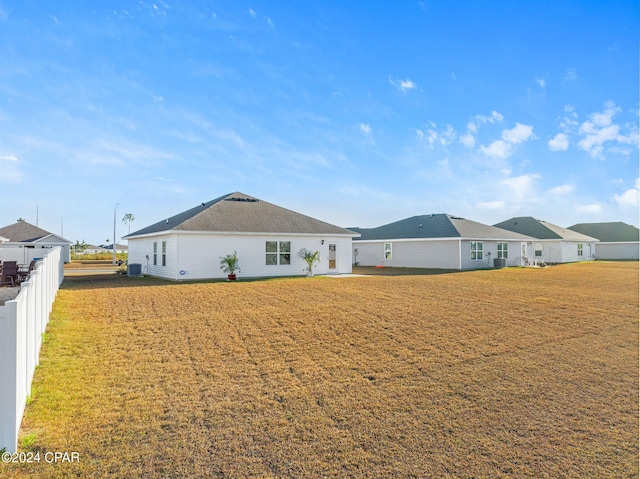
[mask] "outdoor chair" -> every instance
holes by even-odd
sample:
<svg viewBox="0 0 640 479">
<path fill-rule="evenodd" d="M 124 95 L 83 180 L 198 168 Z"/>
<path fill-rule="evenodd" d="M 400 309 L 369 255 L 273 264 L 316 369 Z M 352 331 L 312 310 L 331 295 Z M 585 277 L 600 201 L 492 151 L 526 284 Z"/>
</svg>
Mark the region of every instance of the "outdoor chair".
<svg viewBox="0 0 640 479">
<path fill-rule="evenodd" d="M 28 267 L 19 267 L 17 273 L 17 278 L 19 282 L 25 281 L 31 273 L 36 266 L 37 261 L 36 260 L 32 260 L 29 265 Z"/>
<path fill-rule="evenodd" d="M 0 285 L 10 284 L 14 287 L 18 281 L 18 269 L 16 261 L 5 261 L 2 265 L 2 272 L 0 278 Z"/>
</svg>

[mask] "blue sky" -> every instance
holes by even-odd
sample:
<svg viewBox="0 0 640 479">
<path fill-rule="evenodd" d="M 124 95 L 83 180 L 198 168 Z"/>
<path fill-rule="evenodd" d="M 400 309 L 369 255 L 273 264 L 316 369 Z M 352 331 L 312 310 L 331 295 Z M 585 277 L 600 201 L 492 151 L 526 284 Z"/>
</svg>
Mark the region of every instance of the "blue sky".
<svg viewBox="0 0 640 479">
<path fill-rule="evenodd" d="M 638 1 L 486 1 L 312 2 L 139 0 L 127 1 L 0 1 L 0 176 L 3 186 L 0 226 L 11 224 L 20 216 L 39 226 L 70 239 L 98 243 L 112 237 L 115 204 L 119 238 L 128 232 L 121 219 L 126 212 L 135 215 L 132 231 L 235 190 L 341 226 L 372 227 L 420 214 L 449 213 L 491 225 L 514 216 L 534 216 L 565 227 L 580 222 L 623 221 L 638 226 L 639 12 Z"/>
</svg>

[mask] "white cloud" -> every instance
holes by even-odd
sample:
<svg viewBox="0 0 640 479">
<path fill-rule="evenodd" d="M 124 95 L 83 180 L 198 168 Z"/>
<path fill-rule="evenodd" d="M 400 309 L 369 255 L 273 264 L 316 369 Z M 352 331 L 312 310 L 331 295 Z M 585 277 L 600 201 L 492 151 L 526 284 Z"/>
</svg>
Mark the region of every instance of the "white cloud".
<svg viewBox="0 0 640 479">
<path fill-rule="evenodd" d="M 540 88 L 544 89 L 546 85 L 546 81 L 545 78 L 536 78 L 535 80 L 538 84 L 540 87 Z"/>
<path fill-rule="evenodd" d="M 485 155 L 500 158 L 507 158 L 511 153 L 511 144 L 508 143 L 502 140 L 496 140 L 488 146 L 481 145 L 480 149 Z"/>
<path fill-rule="evenodd" d="M 518 144 L 528 140 L 533 137 L 533 127 L 519 123 L 516 123 L 516 125 L 513 129 L 509 130 L 503 130 L 502 135 L 502 139 L 507 142 L 514 144 Z"/>
<path fill-rule="evenodd" d="M 577 70 L 574 68 L 567 68 L 565 71 L 564 81 L 572 81 L 576 80 L 578 76 L 577 74 Z"/>
<path fill-rule="evenodd" d="M 501 183 L 509 188 L 513 196 L 517 199 L 521 199 L 531 194 L 535 181 L 541 177 L 537 174 L 527 174 L 516 177 L 508 178 L 502 180 Z"/>
<path fill-rule="evenodd" d="M 488 146 L 481 145 L 480 149 L 485 155 L 500 158 L 506 158 L 510 156 L 513 150 L 512 145 L 519 144 L 534 137 L 533 132 L 533 127 L 519 123 L 518 122 L 514 128 L 505 130 L 502 131 L 502 139 L 495 141 Z"/>
<path fill-rule="evenodd" d="M 466 134 L 461 136 L 460 139 L 464 146 L 471 148 L 475 146 L 475 139 L 473 135 L 469 133 Z"/>
<path fill-rule="evenodd" d="M 625 191 L 620 195 L 614 194 L 614 200 L 621 206 L 625 206 L 638 207 L 640 203 L 640 178 L 636 178 L 635 183 L 635 187 L 629 189 Z"/>
<path fill-rule="evenodd" d="M 396 80 L 390 77 L 389 81 L 392 85 L 398 89 L 403 92 L 407 92 L 409 90 L 418 88 L 417 87 L 417 86 L 413 81 L 408 79 L 400 80 Z"/>
<path fill-rule="evenodd" d="M 563 195 L 571 193 L 573 190 L 573 186 L 566 184 L 564 185 L 560 185 L 553 188 L 549 190 L 550 193 L 558 195 Z"/>
<path fill-rule="evenodd" d="M 359 125 L 360 130 L 364 133 L 366 134 L 370 134 L 372 129 L 371 130 L 371 126 L 369 124 L 361 123 Z"/>
<path fill-rule="evenodd" d="M 568 150 L 569 142 L 567 134 L 563 133 L 558 133 L 553 139 L 549 140 L 548 145 L 550 150 L 555 151 L 564 151 Z"/>
<path fill-rule="evenodd" d="M 443 146 L 447 146 L 451 144 L 457 139 L 458 135 L 454 128 L 450 125 L 446 125 L 440 128 L 435 123 L 430 122 L 428 126 L 421 129 L 416 129 L 416 134 L 418 141 L 428 143 L 429 147 L 433 148 L 437 143 Z"/>
<path fill-rule="evenodd" d="M 580 205 L 576 207 L 576 210 L 581 212 L 590 213 L 600 213 L 602 210 L 602 206 L 598 203 L 593 203 L 595 204 Z"/>
<path fill-rule="evenodd" d="M 249 15 L 253 18 L 256 18 L 256 11 L 251 8 L 249 8 L 248 11 Z"/>
<path fill-rule="evenodd" d="M 16 157 L 12 155 L 0 155 L 0 164 L 2 173 L 1 175 L 3 180 L 13 183 L 18 183 L 22 181 L 23 177 L 22 171 L 20 169 L 20 160 Z"/>
</svg>

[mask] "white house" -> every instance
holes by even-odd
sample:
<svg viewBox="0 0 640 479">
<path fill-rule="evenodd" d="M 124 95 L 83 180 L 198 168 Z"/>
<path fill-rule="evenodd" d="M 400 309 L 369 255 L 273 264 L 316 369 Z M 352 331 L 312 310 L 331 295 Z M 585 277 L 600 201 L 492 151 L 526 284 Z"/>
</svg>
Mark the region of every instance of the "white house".
<svg viewBox="0 0 640 479">
<path fill-rule="evenodd" d="M 570 229 L 561 227 L 548 222 L 531 217 L 515 217 L 494 225 L 494 226 L 536 238 L 526 245 L 526 253 L 523 252 L 530 262 L 563 263 L 593 260 L 596 256 L 596 246 L 598 239 L 577 232 Z"/>
<path fill-rule="evenodd" d="M 432 214 L 412 217 L 374 228 L 349 228 L 362 236 L 353 240 L 353 262 L 365 266 L 414 267 L 465 270 L 485 268 L 491 268 L 495 266 L 522 266 L 521 253 L 525 244 L 534 238 L 447 214 Z"/>
<path fill-rule="evenodd" d="M 5 237 L 7 241 L 0 241 L 0 261 L 12 260 L 27 264 L 33 259 L 42 257 L 46 250 L 59 245 L 62 249 L 62 258 L 65 263 L 70 262 L 70 247 L 72 242 L 62 237 L 44 230 L 25 221 L 19 221 L 14 224 L 0 228 L 0 236 Z"/>
<path fill-rule="evenodd" d="M 595 253 L 596 259 L 625 260 L 638 260 L 640 248 L 640 231 L 637 227 L 621 222 L 606 222 L 604 223 L 583 223 L 570 226 L 569 229 L 598 239 L 599 241 L 595 246 Z"/>
<path fill-rule="evenodd" d="M 225 278 L 226 274 L 220 268 L 220 258 L 237 251 L 240 269 L 239 277 L 268 277 L 306 275 L 306 262 L 296 254 L 302 249 L 320 252 L 321 262 L 314 267 L 315 274 L 348 273 L 352 272 L 351 253 L 352 238 L 358 233 L 289 210 L 239 192 L 235 192 L 202 204 L 125 236 L 128 241 L 129 253 L 129 264 L 141 264 L 142 273 L 174 280 L 187 280 L 217 278 Z"/>
</svg>

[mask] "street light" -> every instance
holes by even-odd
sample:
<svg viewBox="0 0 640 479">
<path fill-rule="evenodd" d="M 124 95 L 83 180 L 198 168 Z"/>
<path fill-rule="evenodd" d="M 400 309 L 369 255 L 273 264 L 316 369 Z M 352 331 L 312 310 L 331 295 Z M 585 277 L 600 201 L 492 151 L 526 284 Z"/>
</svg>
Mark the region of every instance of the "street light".
<svg viewBox="0 0 640 479">
<path fill-rule="evenodd" d="M 116 206 L 114 210 L 114 218 L 113 237 L 113 241 L 112 245 L 113 249 L 113 265 L 116 265 L 116 214 L 117 208 L 120 204 L 116 204 Z"/>
</svg>

